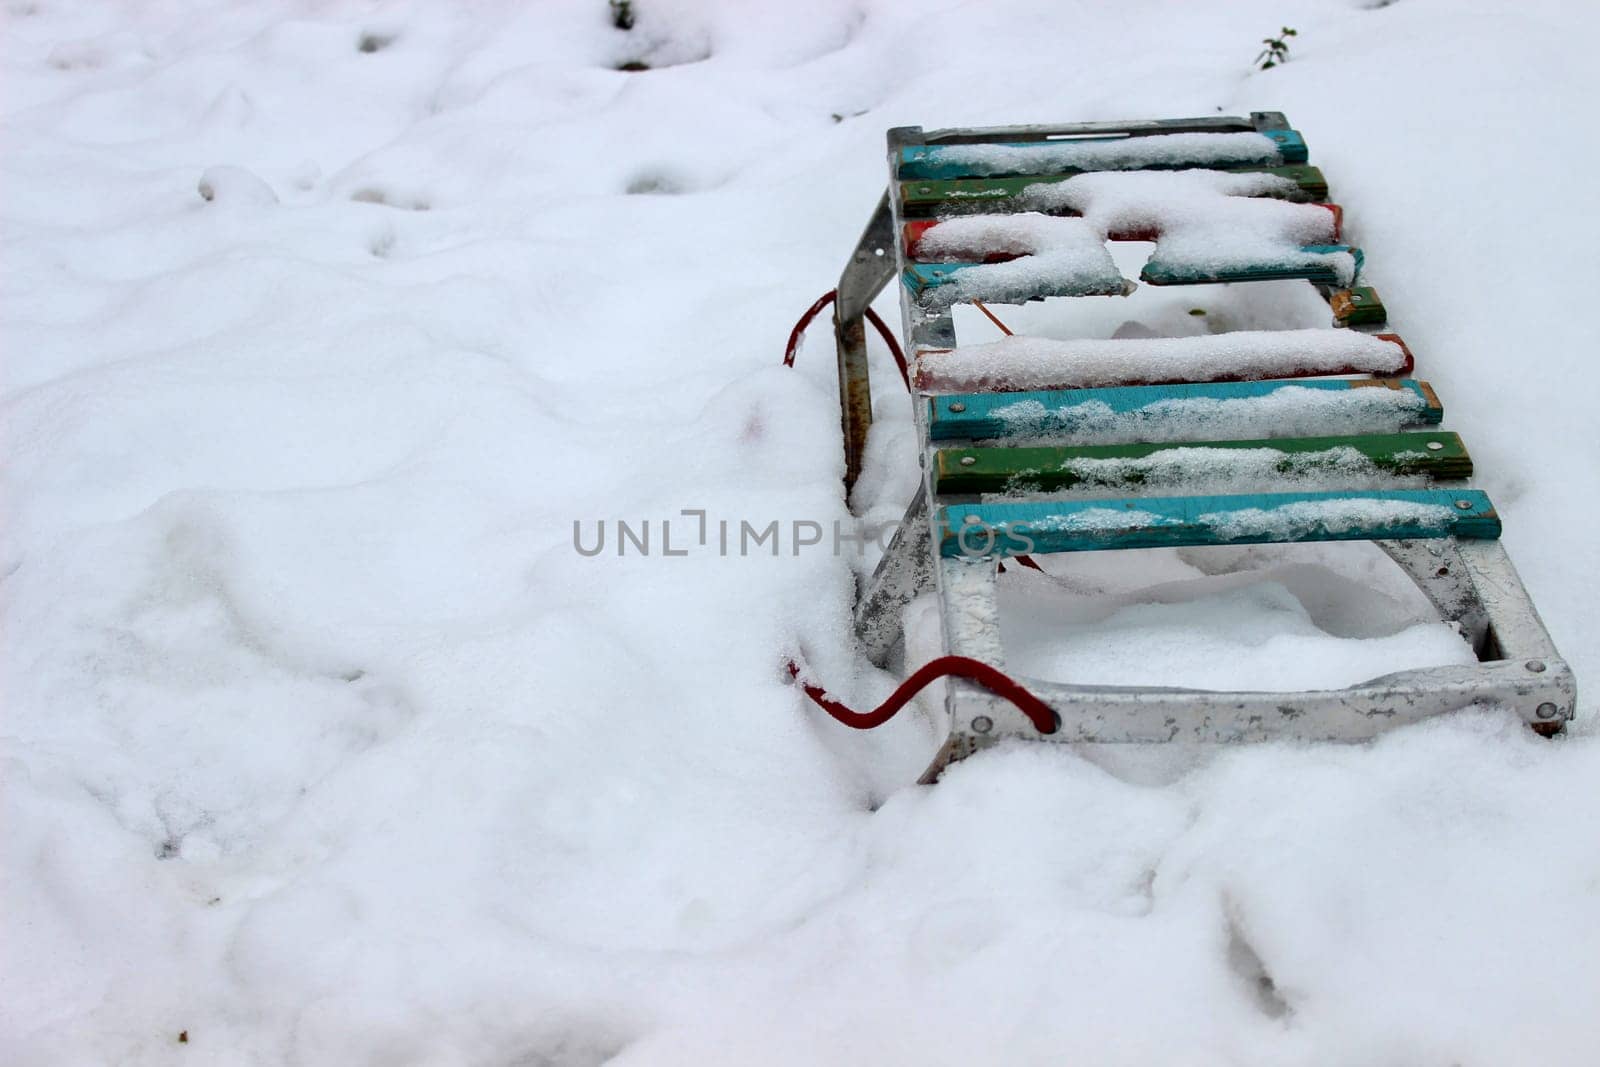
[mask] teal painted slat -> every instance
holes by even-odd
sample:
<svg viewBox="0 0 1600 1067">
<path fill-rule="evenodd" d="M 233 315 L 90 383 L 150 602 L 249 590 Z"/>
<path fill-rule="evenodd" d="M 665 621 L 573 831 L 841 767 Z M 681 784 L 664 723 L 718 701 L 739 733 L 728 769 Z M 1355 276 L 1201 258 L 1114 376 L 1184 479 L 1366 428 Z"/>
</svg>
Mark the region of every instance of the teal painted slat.
<svg viewBox="0 0 1600 1067">
<path fill-rule="evenodd" d="M 1110 416 L 1128 416 L 1153 423 L 1170 418 L 1175 401 L 1241 401 L 1266 400 L 1287 390 L 1308 390 L 1358 400 L 1365 390 L 1392 391 L 1390 387 L 1372 380 L 1322 379 L 1282 380 L 1076 389 L 1000 393 L 953 394 L 930 399 L 929 437 L 936 441 L 963 439 L 981 440 L 1076 434 L 1096 427 Z M 1402 427 L 1438 425 L 1444 413 L 1430 387 L 1412 379 L 1392 381 L 1393 388 L 1415 398 L 1415 407 L 1403 412 Z M 1352 425 L 1350 432 L 1363 432 L 1359 425 Z"/>
<path fill-rule="evenodd" d="M 960 158 L 971 145 L 914 145 L 901 148 L 898 175 L 901 180 L 941 180 L 983 176 L 988 177 L 1084 173 L 1081 169 L 1056 167 L 1043 163 L 1036 166 L 1025 165 L 1005 170 L 978 169 Z M 1237 156 L 1207 161 L 1189 160 L 1141 169 L 1179 169 L 1202 166 L 1224 169 L 1236 166 L 1261 165 L 1294 165 L 1307 163 L 1309 155 L 1305 141 L 1297 130 L 1259 131 L 1259 135 L 1273 141 L 1277 149 L 1276 160 L 1241 152 Z M 995 142 L 993 146 L 1043 154 L 1066 145 L 1090 143 L 1128 143 L 1136 138 L 1120 137 L 1094 137 L 1026 142 Z"/>
<path fill-rule="evenodd" d="M 1259 132 L 1277 143 L 1280 155 L 1286 165 L 1303 164 L 1309 162 L 1309 150 L 1301 134 L 1294 130 L 1271 130 Z"/>
<path fill-rule="evenodd" d="M 1492 539 L 1500 537 L 1501 523 L 1487 496 L 1479 490 L 1388 490 L 1119 499 L 1083 501 L 1038 501 L 944 506 L 940 510 L 940 552 L 945 557 L 1205 545 L 1316 541 L 1459 537 Z M 1325 509 L 1341 502 L 1378 504 L 1377 514 L 1348 523 Z"/>
<path fill-rule="evenodd" d="M 1122 277 L 1097 274 L 1089 277 L 1057 276 L 1029 295 L 1026 299 L 1041 299 L 1048 297 L 1109 295 L 1122 295 L 1125 291 Z M 952 283 L 955 275 L 964 270 L 981 268 L 992 265 L 975 263 L 938 263 L 934 264 L 911 264 L 902 274 L 902 283 L 914 295 L 920 299 L 930 290 Z M 997 303 L 1009 303 L 1013 301 L 984 297 Z"/>
<path fill-rule="evenodd" d="M 1153 260 L 1147 263 L 1141 274 L 1141 280 L 1152 285 L 1182 285 L 1293 279 L 1302 279 L 1325 285 L 1353 285 L 1364 265 L 1364 255 L 1359 248 L 1340 245 L 1312 245 L 1302 247 L 1301 251 L 1308 254 L 1350 253 L 1354 260 L 1354 275 L 1350 278 L 1341 278 L 1331 266 L 1320 264 L 1305 265 L 1284 263 L 1276 264 L 1254 264 L 1246 267 L 1210 272 L 1169 267 Z"/>
</svg>

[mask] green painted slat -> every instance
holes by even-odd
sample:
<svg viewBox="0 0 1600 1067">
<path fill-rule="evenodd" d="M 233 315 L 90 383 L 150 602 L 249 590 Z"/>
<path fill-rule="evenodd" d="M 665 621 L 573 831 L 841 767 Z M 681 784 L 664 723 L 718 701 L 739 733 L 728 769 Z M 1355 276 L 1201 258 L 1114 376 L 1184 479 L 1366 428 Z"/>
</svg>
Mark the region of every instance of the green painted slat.
<svg viewBox="0 0 1600 1067">
<path fill-rule="evenodd" d="M 1095 430 L 1112 418 L 1150 426 L 1186 419 L 1199 426 L 1223 404 L 1246 405 L 1305 393 L 1326 394 L 1326 403 L 1358 411 L 1364 392 L 1404 393 L 1413 403 L 1392 409 L 1404 427 L 1440 424 L 1444 410 L 1430 384 L 1412 379 L 1297 379 L 1279 380 L 1048 390 L 1008 393 L 966 393 L 930 398 L 928 426 L 931 440 L 981 440 L 1075 434 Z M 1204 410 L 1197 414 L 1185 414 L 1185 406 L 1196 403 Z"/>
<path fill-rule="evenodd" d="M 1386 310 L 1376 290 L 1370 287 L 1357 287 L 1331 294 L 1329 301 L 1335 323 L 1342 326 L 1363 325 L 1381 325 L 1387 322 Z"/>
<path fill-rule="evenodd" d="M 1024 190 L 1032 185 L 1057 183 L 1072 177 L 1074 172 L 1053 175 L 1003 178 L 977 178 L 936 181 L 901 181 L 900 190 L 903 214 L 907 217 L 927 217 L 934 214 L 951 214 L 980 211 L 986 213 L 1031 210 L 1015 202 Z M 1318 167 L 1306 165 L 1280 167 L 1251 166 L 1222 168 L 1230 171 L 1276 174 L 1295 183 L 1297 192 L 1284 198 L 1301 202 L 1326 200 L 1329 185 Z"/>
<path fill-rule="evenodd" d="M 999 447 L 947 448 L 934 452 L 935 491 L 942 494 L 998 493 L 1021 489 L 1051 492 L 1078 489 L 1136 489 L 1153 479 L 1192 479 L 1220 473 L 1230 454 L 1245 450 L 1265 450 L 1283 455 L 1271 464 L 1271 472 L 1288 479 L 1340 474 L 1342 463 L 1364 460 L 1382 474 L 1395 477 L 1424 476 L 1438 480 L 1469 478 L 1472 472 L 1472 459 L 1456 433 L 1426 432 L 1222 441 L 1013 448 Z"/>
<path fill-rule="evenodd" d="M 939 508 L 940 553 L 946 557 L 1007 556 L 1030 553 L 1202 545 L 1457 537 L 1491 539 L 1500 537 L 1501 523 L 1487 496 L 1479 490 L 1376 490 L 1353 492 L 1290 493 L 952 505 Z"/>
</svg>

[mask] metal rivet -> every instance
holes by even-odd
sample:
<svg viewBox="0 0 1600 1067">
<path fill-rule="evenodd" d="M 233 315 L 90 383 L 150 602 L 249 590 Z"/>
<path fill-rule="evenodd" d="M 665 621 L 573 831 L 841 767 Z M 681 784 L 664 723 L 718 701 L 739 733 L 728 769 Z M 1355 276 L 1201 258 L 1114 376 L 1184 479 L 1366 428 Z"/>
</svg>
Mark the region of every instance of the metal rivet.
<svg viewBox="0 0 1600 1067">
<path fill-rule="evenodd" d="M 1438 441 L 1428 441 L 1426 447 L 1430 450 L 1436 451 L 1441 450 L 1445 447 L 1443 443 Z"/>
<path fill-rule="evenodd" d="M 1525 663 L 1525 669 L 1534 673 L 1543 673 L 1547 668 L 1546 664 L 1540 660 L 1530 660 Z"/>
<path fill-rule="evenodd" d="M 959 402 L 954 402 L 949 405 L 949 411 L 953 413 L 961 413 L 966 411 L 966 404 Z"/>
<path fill-rule="evenodd" d="M 963 466 L 973 466 L 977 461 L 976 457 L 972 456 L 962 456 L 959 463 Z"/>
<path fill-rule="evenodd" d="M 974 718 L 971 725 L 974 732 L 980 734 L 988 734 L 993 728 L 993 720 L 987 716 L 980 716 Z"/>
<path fill-rule="evenodd" d="M 1550 703 L 1542 703 L 1536 709 L 1536 716 L 1541 719 L 1548 719 L 1556 717 L 1559 710 L 1556 704 Z"/>
<path fill-rule="evenodd" d="M 1364 297 L 1359 294 L 1352 293 L 1348 296 L 1351 303 L 1363 303 Z"/>
<path fill-rule="evenodd" d="M 967 525 L 974 525 L 979 524 L 983 521 L 978 515 L 969 513 L 963 517 L 963 523 Z"/>
<path fill-rule="evenodd" d="M 1454 505 L 1461 510 L 1472 510 L 1474 506 L 1473 502 L 1468 500 L 1457 500 Z"/>
</svg>

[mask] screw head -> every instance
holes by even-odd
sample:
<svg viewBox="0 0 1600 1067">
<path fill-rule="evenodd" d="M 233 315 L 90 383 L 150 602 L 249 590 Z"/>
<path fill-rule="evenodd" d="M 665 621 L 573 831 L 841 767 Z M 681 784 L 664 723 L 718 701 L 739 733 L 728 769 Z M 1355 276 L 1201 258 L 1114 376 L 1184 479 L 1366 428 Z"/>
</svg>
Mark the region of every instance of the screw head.
<svg viewBox="0 0 1600 1067">
<path fill-rule="evenodd" d="M 974 732 L 980 734 L 987 734 L 993 729 L 993 722 L 991 718 L 987 716 L 980 715 L 975 717 L 972 721 L 971 726 Z"/>
<path fill-rule="evenodd" d="M 1547 665 L 1541 660 L 1530 660 L 1525 663 L 1525 669 L 1534 673 L 1542 673 L 1547 669 Z"/>
<path fill-rule="evenodd" d="M 1430 441 L 1425 445 L 1429 450 L 1436 451 L 1441 450 L 1445 447 L 1443 443 L 1438 441 Z"/>
<path fill-rule="evenodd" d="M 981 517 L 975 514 L 971 514 L 969 513 L 963 517 L 963 524 L 968 525 L 976 525 L 981 523 L 982 521 Z"/>
<path fill-rule="evenodd" d="M 1537 717 L 1541 719 L 1550 719 L 1557 716 L 1559 709 L 1554 703 L 1543 703 L 1537 706 L 1535 713 Z"/>
<path fill-rule="evenodd" d="M 966 411 L 967 409 L 965 404 L 961 402 L 954 402 L 949 405 L 948 410 L 953 413 L 961 413 Z"/>
<path fill-rule="evenodd" d="M 1473 509 L 1473 502 L 1468 500 L 1457 500 L 1454 505 L 1460 510 L 1464 510 L 1465 511 Z"/>
<path fill-rule="evenodd" d="M 959 463 L 963 466 L 970 466 L 975 465 L 977 461 L 976 457 L 970 456 L 962 456 Z"/>
<path fill-rule="evenodd" d="M 1364 297 L 1361 295 L 1356 293 L 1352 293 L 1348 296 L 1351 303 L 1360 303 L 1364 301 Z"/>
</svg>

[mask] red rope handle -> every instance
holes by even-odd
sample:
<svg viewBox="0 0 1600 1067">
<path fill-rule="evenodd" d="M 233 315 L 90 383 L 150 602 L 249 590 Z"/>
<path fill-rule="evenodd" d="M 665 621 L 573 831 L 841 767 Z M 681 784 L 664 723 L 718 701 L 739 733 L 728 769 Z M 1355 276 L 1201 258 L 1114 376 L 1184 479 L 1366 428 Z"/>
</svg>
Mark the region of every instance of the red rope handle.
<svg viewBox="0 0 1600 1067">
<path fill-rule="evenodd" d="M 818 314 L 837 299 L 837 288 L 824 294 L 804 313 L 791 332 L 784 354 L 783 365 L 790 367 L 794 365 L 802 335 Z M 888 347 L 895 361 L 903 382 L 909 391 L 911 387 L 907 362 L 894 334 L 870 306 L 865 312 L 865 317 L 876 329 Z"/>
<path fill-rule="evenodd" d="M 808 308 L 792 330 L 787 343 L 783 360 L 783 366 L 793 367 L 797 356 L 800 339 L 806 329 L 820 312 L 837 299 L 837 289 L 824 294 Z M 911 391 L 908 369 L 903 353 L 892 333 L 877 314 L 869 307 L 865 313 L 883 338 L 895 360 L 907 390 Z M 1028 556 L 1020 555 L 1014 558 L 1018 565 L 1042 572 L 1042 568 Z M 1010 335 L 1011 331 L 983 305 L 975 301 L 983 312 L 1006 334 Z M 1002 563 L 999 570 L 1003 573 L 1005 569 Z"/>
<path fill-rule="evenodd" d="M 807 696 L 838 722 L 855 729 L 866 730 L 875 728 L 889 721 L 920 691 L 935 680 L 946 677 L 957 677 L 969 680 L 1010 702 L 1026 715 L 1040 734 L 1052 734 L 1059 728 L 1059 720 L 1053 709 L 1006 674 L 991 665 L 967 657 L 948 655 L 929 661 L 900 684 L 887 699 L 872 711 L 857 711 L 830 696 L 824 688 L 802 678 L 801 668 L 793 659 L 787 664 L 790 675 L 800 682 Z"/>
<path fill-rule="evenodd" d="M 974 299 L 972 302 L 976 308 L 990 320 L 1006 336 L 1014 336 L 1013 332 L 981 301 Z"/>
<path fill-rule="evenodd" d="M 865 712 L 857 711 L 830 696 L 823 687 L 801 678 L 801 667 L 792 659 L 787 666 L 791 677 L 799 681 L 807 696 L 834 719 L 849 727 L 863 730 L 872 729 L 889 721 L 919 692 L 934 681 L 946 677 L 959 677 L 973 682 L 1011 703 L 1024 713 L 1041 734 L 1055 733 L 1060 723 L 1053 709 L 1006 674 L 993 666 L 966 657 L 947 655 L 930 661 L 909 677 L 878 708 Z M 801 338 L 805 330 L 820 313 L 837 299 L 837 289 L 824 293 L 804 313 L 790 333 L 783 360 L 783 366 L 794 366 Z M 870 307 L 864 312 L 890 350 L 907 390 L 911 391 L 908 366 L 896 338 L 879 316 Z M 1039 566 L 1028 556 L 1016 556 L 1018 565 L 1040 570 Z M 986 307 L 982 310 L 1005 332 L 1010 333 Z"/>
</svg>

